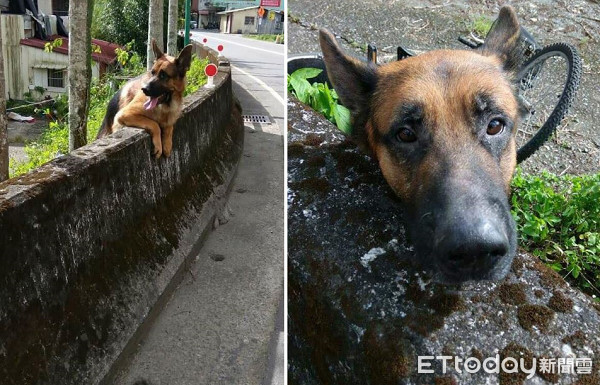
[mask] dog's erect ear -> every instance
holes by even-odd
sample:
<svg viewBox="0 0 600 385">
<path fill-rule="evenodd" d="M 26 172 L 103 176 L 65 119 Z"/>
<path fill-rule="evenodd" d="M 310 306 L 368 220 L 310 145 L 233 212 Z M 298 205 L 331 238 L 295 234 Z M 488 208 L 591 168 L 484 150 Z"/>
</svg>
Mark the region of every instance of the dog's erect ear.
<svg viewBox="0 0 600 385">
<path fill-rule="evenodd" d="M 361 131 L 364 131 L 364 126 L 369 111 L 370 99 L 375 89 L 377 80 L 376 69 L 372 64 L 365 63 L 344 54 L 341 48 L 332 34 L 326 30 L 320 29 L 320 43 L 327 71 L 328 77 L 339 97 L 342 104 L 351 111 L 353 128 L 352 136 L 360 140 L 361 135 Z"/>
<path fill-rule="evenodd" d="M 190 67 L 192 58 L 192 52 L 193 46 L 190 44 L 185 47 L 182 50 L 176 60 L 176 64 L 178 69 L 182 75 L 183 77 L 187 71 Z"/>
<path fill-rule="evenodd" d="M 488 34 L 482 47 L 482 51 L 484 55 L 495 55 L 501 58 L 504 64 L 504 68 L 508 71 L 516 71 L 518 65 L 521 60 L 521 53 L 519 47 L 519 42 L 521 31 L 517 16 L 514 10 L 511 6 L 504 6 L 501 9 L 498 17 Z"/>
<path fill-rule="evenodd" d="M 152 42 L 152 48 L 156 59 L 158 59 L 165 55 L 159 47 L 155 39 L 153 37 Z"/>
</svg>

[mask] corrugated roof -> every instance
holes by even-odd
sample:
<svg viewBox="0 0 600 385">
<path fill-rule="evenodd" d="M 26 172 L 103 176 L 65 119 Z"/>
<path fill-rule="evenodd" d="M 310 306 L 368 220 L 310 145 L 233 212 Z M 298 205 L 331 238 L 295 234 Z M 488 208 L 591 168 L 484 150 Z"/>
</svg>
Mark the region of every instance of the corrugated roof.
<svg viewBox="0 0 600 385">
<path fill-rule="evenodd" d="M 96 45 L 100 47 L 101 52 L 92 52 L 92 59 L 100 63 L 111 64 L 116 58 L 116 48 L 122 48 L 119 45 L 101 40 L 97 39 L 92 39 L 92 44 Z M 58 38 L 62 39 L 63 43 L 61 47 L 55 47 L 52 52 L 68 55 L 68 49 L 69 39 L 58 35 L 51 35 L 47 40 L 43 40 L 35 38 L 21 39 L 20 44 L 26 46 L 42 49 L 44 49 L 46 43 L 51 42 Z"/>
<path fill-rule="evenodd" d="M 235 9 L 219 12 L 216 14 L 223 14 L 232 13 L 234 12 L 248 10 L 253 9 L 257 9 L 260 7 L 258 6 L 250 6 L 252 7 L 248 7 Z"/>
</svg>

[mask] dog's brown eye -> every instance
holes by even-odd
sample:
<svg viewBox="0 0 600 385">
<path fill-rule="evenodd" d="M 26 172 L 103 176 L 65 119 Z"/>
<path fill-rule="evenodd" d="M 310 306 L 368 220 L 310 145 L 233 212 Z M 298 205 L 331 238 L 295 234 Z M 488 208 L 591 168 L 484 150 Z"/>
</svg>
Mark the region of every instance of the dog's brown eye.
<svg viewBox="0 0 600 385">
<path fill-rule="evenodd" d="M 503 131 L 503 130 L 505 126 L 504 122 L 498 119 L 492 119 L 488 124 L 487 130 L 487 134 L 490 135 L 495 135 Z"/>
<path fill-rule="evenodd" d="M 397 135 L 398 139 L 403 142 L 412 142 L 416 141 L 417 138 L 415 132 L 409 128 L 408 127 L 404 127 L 403 129 L 402 127 Z"/>
</svg>

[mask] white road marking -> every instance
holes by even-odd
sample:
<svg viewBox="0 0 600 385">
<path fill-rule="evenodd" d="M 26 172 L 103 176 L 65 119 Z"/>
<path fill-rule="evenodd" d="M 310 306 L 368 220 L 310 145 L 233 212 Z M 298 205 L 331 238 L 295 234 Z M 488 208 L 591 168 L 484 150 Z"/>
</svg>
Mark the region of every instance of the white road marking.
<svg viewBox="0 0 600 385">
<path fill-rule="evenodd" d="M 239 43 L 234 42 L 230 40 L 217 38 L 212 36 L 213 35 L 207 35 L 206 38 L 210 40 L 211 39 L 217 40 L 240 46 L 251 49 L 258 50 L 282 56 L 286 55 L 282 52 L 278 52 L 265 49 Z"/>
<path fill-rule="evenodd" d="M 243 70 L 236 66 L 232 66 L 234 69 L 240 72 L 244 75 L 247 76 L 253 80 L 263 88 L 269 92 L 273 97 L 283 105 L 285 106 L 285 103 L 283 99 L 274 89 L 270 87 L 264 82 L 260 79 Z"/>
</svg>

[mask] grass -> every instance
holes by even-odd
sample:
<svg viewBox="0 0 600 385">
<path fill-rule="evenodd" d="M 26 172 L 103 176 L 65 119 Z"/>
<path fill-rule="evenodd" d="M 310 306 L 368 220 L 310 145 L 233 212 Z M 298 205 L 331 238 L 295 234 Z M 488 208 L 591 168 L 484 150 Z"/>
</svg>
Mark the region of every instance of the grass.
<svg viewBox="0 0 600 385">
<path fill-rule="evenodd" d="M 600 174 L 576 176 L 571 175 L 559 176 L 546 172 L 534 175 L 525 174 L 518 169 L 512 181 L 512 193 L 511 198 L 512 214 L 516 221 L 520 248 L 537 257 L 579 289 L 595 297 L 596 301 L 600 301 Z M 303 68 L 288 76 L 288 89 L 300 100 L 321 113 L 348 135 L 351 131 L 349 111 L 343 119 L 338 120 L 334 112 L 338 107 L 337 94 L 325 84 L 314 83 L 310 84 L 308 80 L 319 75 L 321 70 L 313 68 Z"/>
<path fill-rule="evenodd" d="M 68 110 L 68 101 L 66 95 L 57 98 L 52 106 L 37 110 L 36 113 L 42 113 L 51 118 L 49 125 L 38 140 L 28 143 L 24 149 L 28 159 L 24 161 L 18 161 L 14 159 L 9 160 L 10 177 L 14 177 L 25 173 L 57 157 L 68 153 L 69 144 Z M 87 143 L 94 141 L 100 128 L 106 112 L 107 104 L 114 94 L 127 80 L 122 79 L 123 76 L 133 77 L 145 72 L 145 68 L 136 53 L 127 58 L 121 56 L 123 67 L 119 72 L 106 74 L 101 80 L 93 79 L 90 90 L 90 105 L 87 124 Z M 194 93 L 204 85 L 206 81 L 204 69 L 208 63 L 208 59 L 198 59 L 194 56 L 190 69 L 187 74 L 187 85 L 185 95 Z"/>
<path fill-rule="evenodd" d="M 242 34 L 243 37 L 257 40 L 273 42 L 277 42 L 281 44 L 285 43 L 284 42 L 284 35 L 282 34 Z"/>
<path fill-rule="evenodd" d="M 470 22 L 468 26 L 468 30 L 483 39 L 489 31 L 492 25 L 494 20 L 482 15 L 478 15 L 480 16 L 473 17 Z"/>
</svg>

